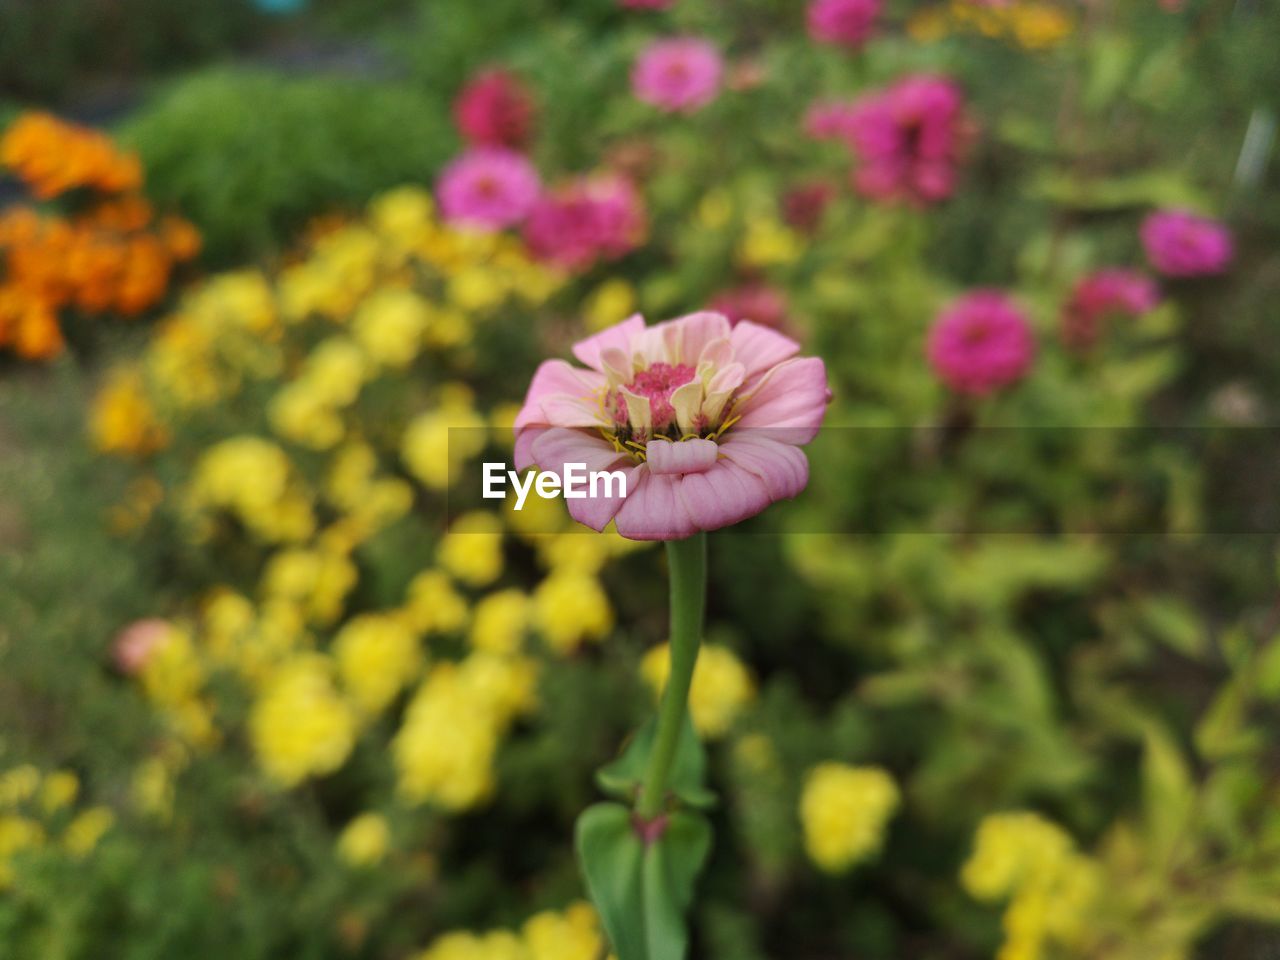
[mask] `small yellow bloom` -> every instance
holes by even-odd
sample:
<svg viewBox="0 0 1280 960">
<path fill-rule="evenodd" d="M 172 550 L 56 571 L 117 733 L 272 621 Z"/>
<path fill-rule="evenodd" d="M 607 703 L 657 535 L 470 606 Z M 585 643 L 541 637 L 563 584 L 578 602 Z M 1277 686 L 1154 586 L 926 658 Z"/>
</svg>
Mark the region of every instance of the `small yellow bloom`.
<svg viewBox="0 0 1280 960">
<path fill-rule="evenodd" d="M 460 581 L 471 586 L 484 586 L 494 581 L 501 574 L 503 567 L 502 523 L 496 514 L 476 511 L 462 515 L 452 525 L 440 543 L 437 554 L 440 565 Z"/>
<path fill-rule="evenodd" d="M 730 728 L 743 707 L 755 697 L 755 686 L 750 672 L 727 646 L 714 644 L 703 644 L 695 668 L 689 695 L 690 714 L 695 727 L 704 738 L 713 739 L 723 736 Z M 663 644 L 648 651 L 641 663 L 641 673 L 656 695 L 661 693 L 668 680 L 670 669 L 670 644 Z"/>
<path fill-rule="evenodd" d="M 801 235 L 772 217 L 757 217 L 748 222 L 746 232 L 738 251 L 738 260 L 744 267 L 755 268 L 788 264 L 798 259 L 804 251 L 804 241 Z"/>
<path fill-rule="evenodd" d="M 534 593 L 534 621 L 547 644 L 556 653 L 567 654 L 576 650 L 584 641 L 601 639 L 613 629 L 614 617 L 605 592 L 595 577 L 570 570 L 561 570 L 553 573 L 540 583 Z"/>
<path fill-rule="evenodd" d="M 85 857 L 94 850 L 102 838 L 115 822 L 115 816 L 109 808 L 99 806 L 88 809 L 76 816 L 67 827 L 62 839 L 63 847 L 74 857 Z"/>
<path fill-rule="evenodd" d="M 428 306 L 417 294 L 407 289 L 387 288 L 376 292 L 361 304 L 352 322 L 352 332 L 358 344 L 375 363 L 395 369 L 403 369 L 418 355 L 430 318 Z"/>
<path fill-rule="evenodd" d="M 345 624 L 334 639 L 333 651 L 344 686 L 354 703 L 367 715 L 376 715 L 385 709 L 402 689 L 414 680 L 422 666 L 423 656 L 416 636 L 399 618 L 376 614 L 367 614 L 354 618 Z"/>
<path fill-rule="evenodd" d="M 531 614 L 529 598 L 519 589 L 508 589 L 489 594 L 478 602 L 475 606 L 469 637 L 471 645 L 476 649 L 501 654 L 515 654 L 521 649 Z"/>
<path fill-rule="evenodd" d="M 525 923 L 522 932 L 530 960 L 598 960 L 605 946 L 596 912 L 589 904 L 580 901 L 572 904 L 562 913 L 547 911 L 533 916 Z"/>
<path fill-rule="evenodd" d="M 468 610 L 465 600 L 457 592 L 447 574 L 439 570 L 427 570 L 418 574 L 408 585 L 405 613 L 411 625 L 417 630 L 424 633 L 451 633 L 462 629 L 467 620 Z"/>
<path fill-rule="evenodd" d="M 283 663 L 268 679 L 259 700 L 252 709 L 249 722 L 250 738 L 260 764 L 269 777 L 285 787 L 293 786 L 310 776 L 332 773 L 344 764 L 354 745 L 356 724 L 353 711 L 334 689 L 331 665 L 327 659 L 317 654 L 301 654 Z"/>
<path fill-rule="evenodd" d="M 634 288 L 628 281 L 618 278 L 603 281 L 589 296 L 584 307 L 584 316 L 587 328 L 592 331 L 599 331 L 622 321 L 636 311 L 637 296 Z"/>
<path fill-rule="evenodd" d="M 800 815 L 804 833 L 806 851 L 817 866 L 828 873 L 838 873 L 874 855 L 882 844 L 886 823 L 898 806 L 900 797 L 897 786 L 888 773 L 876 767 L 857 767 L 835 762 L 825 762 L 812 769 L 807 775 L 800 803 Z"/>
<path fill-rule="evenodd" d="M 90 432 L 95 447 L 101 452 L 111 454 L 144 455 L 162 448 L 169 442 L 168 432 L 158 420 L 146 392 L 141 372 L 133 369 L 122 369 L 113 372 L 95 396 L 90 416 Z"/>
<path fill-rule="evenodd" d="M 79 793 L 80 785 L 78 777 L 70 771 L 55 771 L 46 777 L 41 789 L 41 803 L 43 810 L 47 813 L 54 813 L 72 805 Z"/>
<path fill-rule="evenodd" d="M 364 813 L 352 820 L 344 829 L 337 842 L 337 853 L 341 860 L 350 866 L 358 868 L 372 867 L 378 865 L 385 857 L 390 845 L 390 829 L 385 817 L 372 813 Z"/>
</svg>

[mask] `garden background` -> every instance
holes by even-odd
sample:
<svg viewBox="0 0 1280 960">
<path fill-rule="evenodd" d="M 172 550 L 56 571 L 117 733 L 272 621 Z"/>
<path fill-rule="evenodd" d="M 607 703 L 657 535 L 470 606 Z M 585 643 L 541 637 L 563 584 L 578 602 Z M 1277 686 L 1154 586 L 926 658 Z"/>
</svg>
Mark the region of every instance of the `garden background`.
<svg viewBox="0 0 1280 960">
<path fill-rule="evenodd" d="M 1265 959 L 1280 952 L 1280 647 L 1274 423 L 1280 395 L 1280 171 L 1275 154 L 1280 7 L 1268 0 L 311 0 L 0 0 L 0 959 L 365 958 L 380 960 L 602 960 L 609 953 L 573 861 L 573 819 L 601 793 L 593 774 L 651 711 L 667 667 L 662 551 L 574 526 L 556 507 L 498 508 L 450 481 L 483 459 L 510 459 L 510 424 L 538 363 L 638 310 L 652 322 L 707 308 L 781 329 L 825 361 L 834 397 L 800 498 L 711 538 L 707 642 L 694 682 L 691 716 L 707 748 L 716 842 L 689 921 L 698 960 Z M 993 355 L 974 351 L 995 329 L 1010 337 Z"/>
</svg>

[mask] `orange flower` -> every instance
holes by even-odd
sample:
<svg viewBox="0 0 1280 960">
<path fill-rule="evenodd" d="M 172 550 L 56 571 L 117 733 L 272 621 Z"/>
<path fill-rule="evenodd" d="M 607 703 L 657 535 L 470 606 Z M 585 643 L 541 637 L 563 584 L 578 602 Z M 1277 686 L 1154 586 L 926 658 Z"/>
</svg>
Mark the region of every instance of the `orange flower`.
<svg viewBox="0 0 1280 960">
<path fill-rule="evenodd" d="M 30 300 L 19 317 L 12 340 L 15 352 L 25 359 L 42 360 L 51 358 L 61 353 L 65 344 L 56 314 L 45 303 L 38 300 Z"/>
<path fill-rule="evenodd" d="M 140 188 L 142 180 L 141 163 L 135 154 L 118 150 L 107 136 L 97 131 L 64 122 L 48 114 L 35 112 L 24 114 L 12 124 L 0 140 L 0 163 L 12 169 L 28 186 L 36 197 L 47 199 L 80 187 L 87 187 L 111 194 Z"/>
</svg>

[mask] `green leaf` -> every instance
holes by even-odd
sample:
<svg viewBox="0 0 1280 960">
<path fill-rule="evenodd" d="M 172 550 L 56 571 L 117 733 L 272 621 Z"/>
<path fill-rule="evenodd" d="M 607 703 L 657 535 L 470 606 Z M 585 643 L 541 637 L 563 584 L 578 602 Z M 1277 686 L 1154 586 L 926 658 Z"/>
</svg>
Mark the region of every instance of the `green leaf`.
<svg viewBox="0 0 1280 960">
<path fill-rule="evenodd" d="M 697 736 L 690 720 L 686 717 L 669 777 L 669 790 L 687 805 L 699 809 L 708 809 L 716 803 L 716 795 L 704 786 L 706 765 L 705 751 Z M 634 800 L 642 782 L 656 736 L 656 719 L 649 719 L 628 743 L 620 757 L 598 771 L 596 779 L 601 789 L 610 796 L 630 802 Z"/>
<path fill-rule="evenodd" d="M 634 828 L 632 811 L 617 803 L 601 803 L 588 808 L 578 820 L 575 842 L 588 889 L 618 960 L 682 960 L 687 949 L 688 934 L 684 918 L 693 898 L 694 886 L 711 850 L 712 834 L 709 822 L 700 813 L 681 811 L 671 814 L 660 838 L 646 845 Z"/>
<path fill-rule="evenodd" d="M 1162 728 L 1153 723 L 1146 728 L 1142 772 L 1146 824 L 1152 846 L 1166 857 L 1178 846 L 1188 830 L 1193 813 L 1196 796 L 1196 789 L 1182 751 L 1170 735 Z"/>
</svg>

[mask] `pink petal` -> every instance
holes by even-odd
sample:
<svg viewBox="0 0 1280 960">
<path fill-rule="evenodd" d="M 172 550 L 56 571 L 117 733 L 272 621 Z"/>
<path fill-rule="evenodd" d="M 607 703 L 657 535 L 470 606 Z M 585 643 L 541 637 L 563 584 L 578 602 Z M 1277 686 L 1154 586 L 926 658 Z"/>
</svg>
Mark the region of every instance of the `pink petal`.
<svg viewBox="0 0 1280 960">
<path fill-rule="evenodd" d="M 670 540 L 687 538 L 698 530 L 676 490 L 679 480 L 670 476 L 656 476 L 646 469 L 640 472 L 635 488 L 631 491 L 614 518 L 617 532 L 625 538 L 636 540 Z"/>
<path fill-rule="evenodd" d="M 696 438 L 677 442 L 657 439 L 649 441 L 646 447 L 646 456 L 650 471 L 657 475 L 698 473 L 709 469 L 716 461 L 718 453 L 717 445 L 714 441 Z"/>
<path fill-rule="evenodd" d="M 543 362 L 535 372 L 526 395 L 525 402 L 514 423 L 514 428 L 518 431 L 524 427 L 538 423 L 546 423 L 542 409 L 542 401 L 553 395 L 564 395 L 580 397 L 594 397 L 597 391 L 605 386 L 605 378 L 594 371 L 575 368 L 565 361 L 556 359 Z"/>
<path fill-rule="evenodd" d="M 692 522 L 699 530 L 714 530 L 739 522 L 764 510 L 772 502 L 765 484 L 761 478 L 722 458 L 705 473 L 689 474 L 679 478 L 677 490 L 679 498 Z"/>
<path fill-rule="evenodd" d="M 630 356 L 630 340 L 645 330 L 644 320 L 638 313 L 623 321 L 575 344 L 572 349 L 574 356 L 585 365 L 600 372 L 606 372 L 601 357 L 602 351 L 614 348 L 619 349 Z"/>
<path fill-rule="evenodd" d="M 764 371 L 795 355 L 801 349 L 798 343 L 774 330 L 744 319 L 734 326 L 730 334 L 730 340 L 734 349 L 735 359 L 745 366 L 748 378 Z"/>
<path fill-rule="evenodd" d="M 641 482 L 640 468 L 644 465 L 632 463 L 629 455 L 619 452 L 604 438 L 585 431 L 555 428 L 541 434 L 532 443 L 533 458 L 541 469 L 557 474 L 563 480 L 565 465 L 569 463 L 584 464 L 586 471 L 621 470 L 626 477 L 626 491 L 629 496 Z M 625 498 L 619 495 L 605 497 L 601 488 L 599 496 L 592 497 L 588 488 L 588 496 L 581 498 L 564 498 L 571 517 L 597 531 L 602 531 L 622 506 Z M 517 470 L 523 468 L 517 458 Z"/>
<path fill-rule="evenodd" d="M 819 358 L 806 357 L 788 360 L 769 370 L 737 409 L 740 419 L 735 427 L 739 429 L 752 428 L 767 428 L 769 436 L 784 443 L 803 444 L 812 440 L 823 420 L 830 395 L 823 361 Z"/>
<path fill-rule="evenodd" d="M 575 428 L 582 427 L 599 427 L 607 423 L 600 400 L 594 397 L 584 398 L 560 394 L 545 397 L 540 404 L 542 415 L 541 423 L 557 427 Z"/>
<path fill-rule="evenodd" d="M 532 449 L 534 442 L 551 428 L 539 425 L 516 430 L 513 459 L 515 470 L 521 472 L 534 465 L 535 461 Z"/>
<path fill-rule="evenodd" d="M 763 480 L 771 500 L 789 499 L 799 494 L 808 484 L 809 468 L 806 455 L 797 447 L 775 440 L 772 436 L 750 431 L 742 432 L 731 430 L 719 449 L 723 457 Z"/>
<path fill-rule="evenodd" d="M 662 326 L 676 330 L 678 335 L 679 355 L 672 358 L 672 362 L 680 362 L 696 366 L 704 348 L 714 341 L 731 337 L 729 320 L 722 314 L 708 311 L 701 311 L 671 320 Z"/>
</svg>

